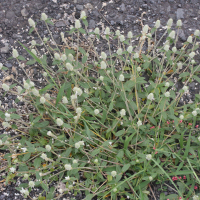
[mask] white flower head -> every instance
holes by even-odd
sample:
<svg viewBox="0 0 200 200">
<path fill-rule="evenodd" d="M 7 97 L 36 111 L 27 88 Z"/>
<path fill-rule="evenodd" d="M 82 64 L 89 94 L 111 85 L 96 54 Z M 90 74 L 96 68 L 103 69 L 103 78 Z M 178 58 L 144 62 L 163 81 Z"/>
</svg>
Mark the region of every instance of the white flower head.
<svg viewBox="0 0 200 200">
<path fill-rule="evenodd" d="M 23 152 L 26 152 L 27 150 L 27 148 L 23 147 L 25 148 L 21 148 Z"/>
<path fill-rule="evenodd" d="M 141 71 L 141 67 L 137 67 L 137 71 L 140 72 Z"/>
<path fill-rule="evenodd" d="M 81 11 L 80 19 L 81 18 L 82 19 L 86 19 L 87 18 L 86 13 L 85 11 Z"/>
<path fill-rule="evenodd" d="M 67 97 L 63 96 L 62 98 L 62 102 L 63 104 L 67 104 L 68 102 L 68 101 Z"/>
<path fill-rule="evenodd" d="M 36 41 L 34 40 L 32 40 L 31 43 L 31 45 L 35 46 L 36 45 Z"/>
<path fill-rule="evenodd" d="M 119 48 L 116 53 L 119 55 L 122 55 L 122 50 L 123 49 Z"/>
<path fill-rule="evenodd" d="M 105 62 L 103 61 L 101 61 L 101 69 L 106 69 L 107 66 Z"/>
<path fill-rule="evenodd" d="M 52 151 L 51 150 L 51 146 L 50 145 L 46 145 L 45 147 L 48 152 Z"/>
<path fill-rule="evenodd" d="M 147 160 L 151 160 L 152 159 L 152 155 L 151 154 L 147 154 L 146 157 Z"/>
<path fill-rule="evenodd" d="M 199 30 L 195 30 L 194 34 L 195 36 L 199 36 L 200 32 Z"/>
<path fill-rule="evenodd" d="M 164 96 L 165 94 L 165 97 L 170 97 L 170 92 L 165 92 Z"/>
<path fill-rule="evenodd" d="M 177 62 L 178 69 L 182 69 L 182 63 L 180 61 L 178 64 Z"/>
<path fill-rule="evenodd" d="M 125 116 L 126 114 L 126 113 L 125 109 L 121 109 L 120 113 L 121 117 Z"/>
<path fill-rule="evenodd" d="M 137 123 L 138 127 L 142 125 L 142 121 L 140 119 Z"/>
<path fill-rule="evenodd" d="M 71 95 L 71 100 L 76 100 L 77 98 L 77 94 L 73 94 L 75 95 Z"/>
<path fill-rule="evenodd" d="M 95 109 L 94 112 L 95 115 L 98 115 L 99 113 L 99 109 Z"/>
<path fill-rule="evenodd" d="M 66 170 L 71 170 L 72 168 L 71 164 L 65 164 L 64 166 Z"/>
<path fill-rule="evenodd" d="M 28 174 L 24 174 L 24 178 L 27 179 L 28 179 L 29 175 Z"/>
<path fill-rule="evenodd" d="M 18 51 L 15 49 L 14 48 L 12 54 L 13 58 L 17 58 L 19 55 Z"/>
<path fill-rule="evenodd" d="M 23 188 L 22 187 L 20 191 L 23 195 L 25 193 L 25 189 Z"/>
<path fill-rule="evenodd" d="M 10 128 L 12 126 L 7 122 L 2 122 L 2 126 L 5 128 Z"/>
<path fill-rule="evenodd" d="M 57 52 L 56 54 L 55 52 L 54 57 L 56 60 L 60 60 L 61 59 L 59 54 Z"/>
<path fill-rule="evenodd" d="M 40 103 L 43 104 L 47 101 L 46 100 L 43 96 L 40 98 Z"/>
<path fill-rule="evenodd" d="M 29 185 L 32 189 L 35 185 L 35 182 L 33 181 L 29 181 Z"/>
<path fill-rule="evenodd" d="M 48 130 L 47 135 L 52 137 L 53 136 L 55 135 L 50 131 L 49 132 Z"/>
<path fill-rule="evenodd" d="M 135 60 L 137 58 L 139 58 L 139 54 L 137 53 L 135 53 L 134 56 Z"/>
<path fill-rule="evenodd" d="M 58 118 L 57 117 L 56 122 L 58 126 L 62 126 L 63 124 L 63 120 L 60 118 Z"/>
<path fill-rule="evenodd" d="M 105 31 L 105 35 L 110 35 L 110 28 L 108 27 L 106 27 Z"/>
<path fill-rule="evenodd" d="M 3 64 L 1 62 L 0 65 L 0 71 L 3 67 Z"/>
<path fill-rule="evenodd" d="M 47 16 L 45 13 L 42 13 L 41 16 L 41 20 L 46 21 L 48 17 Z"/>
<path fill-rule="evenodd" d="M 173 23 L 173 19 L 171 18 L 170 18 L 167 23 L 168 28 L 172 28 L 171 27 Z"/>
<path fill-rule="evenodd" d="M 65 61 L 67 58 L 66 54 L 62 54 L 61 59 L 63 61 Z"/>
<path fill-rule="evenodd" d="M 74 164 L 78 163 L 78 160 L 74 159 L 73 161 L 73 165 Z"/>
<path fill-rule="evenodd" d="M 3 90 L 8 91 L 9 91 L 10 88 L 9 85 L 8 85 L 4 83 L 2 85 Z"/>
<path fill-rule="evenodd" d="M 193 60 L 192 58 L 191 63 L 194 64 L 195 62 L 194 58 Z"/>
<path fill-rule="evenodd" d="M 81 28 L 81 24 L 79 20 L 76 20 L 75 23 L 75 28 L 77 29 Z"/>
<path fill-rule="evenodd" d="M 94 31 L 95 34 L 98 35 L 100 34 L 100 31 L 98 27 L 96 27 Z"/>
<path fill-rule="evenodd" d="M 193 58 L 195 56 L 195 52 L 191 52 L 189 55 L 190 58 Z"/>
<path fill-rule="evenodd" d="M 183 117 L 185 116 L 181 115 L 179 117 L 181 120 L 185 118 Z"/>
<path fill-rule="evenodd" d="M 113 192 L 117 192 L 117 188 L 113 188 Z"/>
<path fill-rule="evenodd" d="M 13 174 L 16 170 L 16 168 L 12 167 L 10 169 L 11 174 L 12 172 Z"/>
<path fill-rule="evenodd" d="M 175 31 L 174 30 L 170 32 L 169 37 L 173 39 L 175 39 Z"/>
<path fill-rule="evenodd" d="M 47 155 L 44 153 L 42 153 L 41 158 L 45 160 L 47 160 Z"/>
<path fill-rule="evenodd" d="M 94 163 L 98 163 L 98 159 L 96 159 L 95 158 Z"/>
<path fill-rule="evenodd" d="M 82 112 L 82 110 L 79 106 L 77 109 L 76 107 L 76 112 L 77 114 L 81 114 Z"/>
<path fill-rule="evenodd" d="M 45 72 L 43 72 L 43 76 L 46 77 L 47 75 L 47 73 Z"/>
<path fill-rule="evenodd" d="M 154 99 L 154 95 L 155 94 L 151 93 L 147 96 L 147 100 L 148 99 L 152 101 Z"/>
<path fill-rule="evenodd" d="M 187 92 L 188 90 L 188 86 L 184 86 L 182 89 L 185 91 L 183 92 Z"/>
<path fill-rule="evenodd" d="M 160 26 L 160 20 L 157 20 L 155 24 L 155 28 L 157 28 L 157 30 Z"/>
<path fill-rule="evenodd" d="M 78 149 L 79 149 L 81 145 L 80 144 L 78 141 L 76 144 L 75 142 L 75 148 Z"/>
<path fill-rule="evenodd" d="M 131 31 L 129 31 L 127 35 L 128 38 L 131 39 L 133 38 L 133 35 Z"/>
<path fill-rule="evenodd" d="M 65 176 L 65 180 L 70 180 L 70 177 L 68 175 L 66 178 Z"/>
<path fill-rule="evenodd" d="M 169 48 L 170 46 L 166 44 L 164 47 L 165 52 L 166 51 L 169 51 Z"/>
<path fill-rule="evenodd" d="M 35 23 L 30 17 L 28 20 L 30 26 L 34 28 L 35 28 Z"/>
<path fill-rule="evenodd" d="M 195 195 L 191 198 L 193 198 L 193 200 L 199 200 L 199 196 L 197 195 Z"/>
<path fill-rule="evenodd" d="M 196 116 L 197 115 L 197 111 L 195 109 L 192 113 L 193 116 Z"/>
<path fill-rule="evenodd" d="M 117 172 L 116 171 L 112 171 L 111 174 L 114 178 L 117 174 Z"/>
<path fill-rule="evenodd" d="M 120 36 L 121 34 L 119 30 L 118 29 L 115 33 L 116 36 Z"/>
<path fill-rule="evenodd" d="M 29 192 L 27 188 L 26 190 L 25 188 L 24 195 L 28 196 L 29 194 Z"/>
<path fill-rule="evenodd" d="M 144 35 L 148 32 L 149 26 L 147 25 L 146 24 L 143 28 L 142 32 Z"/>
<path fill-rule="evenodd" d="M 66 63 L 66 67 L 69 71 L 73 71 L 73 65 L 72 67 L 71 63 Z"/>
<path fill-rule="evenodd" d="M 168 83 L 167 81 L 165 84 L 166 87 L 169 87 L 170 85 L 169 81 Z"/>
<path fill-rule="evenodd" d="M 178 50 L 177 49 L 176 47 L 173 47 L 172 50 L 174 53 Z"/>
<path fill-rule="evenodd" d="M 33 88 L 32 91 L 33 95 L 38 96 L 40 95 L 38 90 L 35 88 Z"/>
<path fill-rule="evenodd" d="M 125 39 L 124 35 L 121 35 L 119 36 L 120 42 L 124 42 L 125 40 Z"/>
<path fill-rule="evenodd" d="M 98 78 L 102 81 L 105 79 L 103 78 L 105 77 L 101 76 Z"/>
<path fill-rule="evenodd" d="M 74 56 L 70 53 L 69 55 L 68 53 L 68 58 L 70 61 L 74 61 Z"/>
<path fill-rule="evenodd" d="M 180 27 L 182 26 L 182 21 L 179 19 L 177 22 L 177 26 Z"/>
<path fill-rule="evenodd" d="M 123 82 L 124 80 L 124 75 L 122 74 L 120 74 L 119 79 L 119 81 Z"/>
<path fill-rule="evenodd" d="M 192 43 L 192 36 L 190 36 L 187 38 L 187 42 Z"/>
<path fill-rule="evenodd" d="M 131 47 L 130 45 L 127 49 L 128 52 L 131 53 L 132 53 L 133 49 L 132 45 Z"/>
<path fill-rule="evenodd" d="M 107 56 L 105 52 L 101 52 L 101 58 L 105 60 L 106 60 Z"/>
</svg>

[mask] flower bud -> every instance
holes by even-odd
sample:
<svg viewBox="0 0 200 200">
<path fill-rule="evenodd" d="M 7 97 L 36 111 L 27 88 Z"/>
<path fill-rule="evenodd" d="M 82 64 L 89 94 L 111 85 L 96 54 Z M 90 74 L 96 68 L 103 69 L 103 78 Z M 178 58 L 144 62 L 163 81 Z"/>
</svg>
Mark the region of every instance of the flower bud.
<svg viewBox="0 0 200 200">
<path fill-rule="evenodd" d="M 195 30 L 194 34 L 195 36 L 199 36 L 200 32 L 199 30 Z"/>
<path fill-rule="evenodd" d="M 101 52 L 101 58 L 105 60 L 106 60 L 107 56 L 105 52 Z"/>
<path fill-rule="evenodd" d="M 36 57 L 37 55 L 37 53 L 35 49 L 32 49 L 31 51 Z"/>
<path fill-rule="evenodd" d="M 133 49 L 132 45 L 131 47 L 130 45 L 127 49 L 128 52 L 131 53 L 132 53 Z"/>
<path fill-rule="evenodd" d="M 54 57 L 56 60 L 60 60 L 60 56 L 57 52 L 56 54 L 55 52 Z"/>
<path fill-rule="evenodd" d="M 80 19 L 86 19 L 87 18 L 86 13 L 87 12 L 83 11 L 81 13 Z"/>
<path fill-rule="evenodd" d="M 135 60 L 137 58 L 139 58 L 139 54 L 137 53 L 135 53 L 134 56 Z"/>
<path fill-rule="evenodd" d="M 129 31 L 127 35 L 128 38 L 131 39 L 133 38 L 133 35 L 131 31 Z"/>
<path fill-rule="evenodd" d="M 68 54 L 68 58 L 70 61 L 74 61 L 74 56 L 72 54 Z"/>
<path fill-rule="evenodd" d="M 122 73 L 119 77 L 119 81 L 123 82 L 124 80 L 124 75 Z"/>
<path fill-rule="evenodd" d="M 160 20 L 157 20 L 155 24 L 155 28 L 159 28 L 160 26 Z"/>
<path fill-rule="evenodd" d="M 76 20 L 75 23 L 75 28 L 77 29 L 81 28 L 81 24 L 79 20 Z"/>
<path fill-rule="evenodd" d="M 35 88 L 33 88 L 32 91 L 33 95 L 38 96 L 39 96 L 39 91 Z"/>
<path fill-rule="evenodd" d="M 41 16 L 41 20 L 46 21 L 48 17 L 47 16 L 45 13 L 42 13 Z"/>
<path fill-rule="evenodd" d="M 125 39 L 124 35 L 121 35 L 119 36 L 120 42 L 124 42 L 125 40 Z"/>
<path fill-rule="evenodd" d="M 164 49 L 165 51 L 169 51 L 169 45 L 165 45 Z"/>
<path fill-rule="evenodd" d="M 63 122 L 61 118 L 57 118 L 56 121 L 56 122 L 58 126 L 62 126 L 63 124 Z"/>
<path fill-rule="evenodd" d="M 146 24 L 143 28 L 142 33 L 145 34 L 148 32 L 149 26 L 147 25 Z"/>
<path fill-rule="evenodd" d="M 120 36 L 121 34 L 119 30 L 118 29 L 115 33 L 116 36 Z"/>
<path fill-rule="evenodd" d="M 62 99 L 62 103 L 67 104 L 68 102 L 68 101 L 67 97 L 63 96 Z"/>
<path fill-rule="evenodd" d="M 40 98 L 40 103 L 44 104 L 46 101 L 47 100 L 43 97 Z"/>
<path fill-rule="evenodd" d="M 19 55 L 17 50 L 15 49 L 13 49 L 12 56 L 13 54 L 13 58 L 17 58 Z"/>
<path fill-rule="evenodd" d="M 176 47 L 173 47 L 172 50 L 174 53 L 178 50 L 177 49 Z"/>
<path fill-rule="evenodd" d="M 7 84 L 3 83 L 2 86 L 2 87 L 5 91 L 9 91 L 9 86 Z"/>
<path fill-rule="evenodd" d="M 179 19 L 177 22 L 177 26 L 180 27 L 182 26 L 182 21 Z"/>
<path fill-rule="evenodd" d="M 105 62 L 103 61 L 101 61 L 101 69 L 106 69 L 107 66 Z"/>
<path fill-rule="evenodd" d="M 28 20 L 30 26 L 34 28 L 35 28 L 35 23 L 30 17 Z"/>
<path fill-rule="evenodd" d="M 167 23 L 168 28 L 172 28 L 171 27 L 173 23 L 173 19 L 171 18 L 170 18 Z"/>
<path fill-rule="evenodd" d="M 96 29 L 95 27 L 94 33 L 97 35 L 101 34 L 100 33 L 100 31 L 98 27 Z"/>
<path fill-rule="evenodd" d="M 110 28 L 108 27 L 106 27 L 105 32 L 106 35 L 110 35 Z"/>
<path fill-rule="evenodd" d="M 34 40 L 32 40 L 31 43 L 34 47 L 36 45 L 36 41 Z"/>
<path fill-rule="evenodd" d="M 122 55 L 122 50 L 123 49 L 119 48 L 116 53 L 119 55 Z"/>
<path fill-rule="evenodd" d="M 187 42 L 192 43 L 192 36 L 189 36 L 187 40 Z"/>
<path fill-rule="evenodd" d="M 170 38 L 175 39 L 175 31 L 171 31 L 169 35 Z"/>
<path fill-rule="evenodd" d="M 68 58 L 67 57 L 64 53 L 61 57 L 61 60 L 64 61 Z"/>
</svg>

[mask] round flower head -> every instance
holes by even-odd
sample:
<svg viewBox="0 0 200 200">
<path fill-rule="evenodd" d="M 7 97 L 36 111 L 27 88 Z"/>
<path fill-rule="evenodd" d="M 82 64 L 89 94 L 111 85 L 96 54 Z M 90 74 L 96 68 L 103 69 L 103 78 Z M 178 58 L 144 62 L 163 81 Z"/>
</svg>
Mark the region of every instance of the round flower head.
<svg viewBox="0 0 200 200">
<path fill-rule="evenodd" d="M 174 53 L 178 50 L 177 49 L 176 47 L 173 47 L 172 50 Z"/>
<path fill-rule="evenodd" d="M 77 29 L 81 28 L 81 24 L 79 20 L 76 20 L 75 23 L 75 28 Z"/>
<path fill-rule="evenodd" d="M 135 60 L 137 58 L 139 58 L 139 54 L 137 53 L 135 53 L 134 56 Z"/>
<path fill-rule="evenodd" d="M 167 23 L 168 28 L 172 28 L 171 27 L 173 23 L 173 19 L 171 18 L 170 18 Z"/>
<path fill-rule="evenodd" d="M 34 181 L 29 181 L 29 185 L 32 189 L 35 185 Z"/>
<path fill-rule="evenodd" d="M 149 176 L 149 180 L 152 181 L 153 179 L 153 177 L 151 176 Z"/>
<path fill-rule="evenodd" d="M 29 175 L 28 174 L 24 174 L 24 178 L 27 179 L 28 179 Z"/>
<path fill-rule="evenodd" d="M 185 118 L 183 117 L 185 116 L 181 115 L 179 117 L 181 120 Z"/>
<path fill-rule="evenodd" d="M 66 178 L 65 176 L 65 180 L 70 180 L 70 177 L 68 175 Z"/>
<path fill-rule="evenodd" d="M 33 95 L 38 96 L 39 96 L 39 91 L 35 88 L 33 88 L 32 91 Z"/>
<path fill-rule="evenodd" d="M 145 34 L 148 32 L 149 26 L 147 25 L 146 24 L 143 28 L 142 33 Z"/>
<path fill-rule="evenodd" d="M 106 60 L 107 56 L 105 52 L 101 52 L 101 58 L 105 60 Z"/>
<path fill-rule="evenodd" d="M 79 96 L 81 96 L 83 92 L 81 88 L 77 88 L 77 90 L 76 91 Z"/>
<path fill-rule="evenodd" d="M 154 95 L 155 94 L 151 93 L 147 96 L 147 100 L 148 99 L 152 101 L 154 99 Z"/>
<path fill-rule="evenodd" d="M 35 49 L 32 49 L 31 51 L 36 57 L 37 55 L 37 53 Z"/>
<path fill-rule="evenodd" d="M 108 27 L 106 27 L 105 32 L 106 35 L 110 35 L 110 28 Z"/>
<path fill-rule="evenodd" d="M 79 106 L 77 109 L 76 107 L 76 112 L 77 114 L 81 114 L 82 110 Z"/>
<path fill-rule="evenodd" d="M 41 20 L 46 21 L 48 17 L 47 16 L 45 13 L 42 13 L 41 16 Z"/>
<path fill-rule="evenodd" d="M 72 168 L 73 167 L 69 164 L 65 164 L 64 166 L 66 170 L 71 170 Z"/>
<path fill-rule="evenodd" d="M 121 117 L 125 116 L 126 114 L 126 113 L 125 109 L 121 109 L 120 113 Z"/>
<path fill-rule="evenodd" d="M 70 53 L 69 55 L 68 53 L 68 58 L 70 61 L 74 61 L 74 56 Z"/>
<path fill-rule="evenodd" d="M 169 35 L 170 38 L 175 39 L 175 31 L 171 31 Z"/>
<path fill-rule="evenodd" d="M 50 131 L 49 132 L 48 130 L 47 135 L 51 137 L 55 135 Z"/>
<path fill-rule="evenodd" d="M 142 125 L 142 121 L 140 119 L 137 123 L 138 127 Z"/>
<path fill-rule="evenodd" d="M 64 53 L 61 57 L 61 60 L 64 61 L 68 58 L 67 57 Z"/>
<path fill-rule="evenodd" d="M 106 69 L 107 66 L 105 62 L 103 61 L 101 61 L 101 69 Z"/>
<path fill-rule="evenodd" d="M 98 78 L 102 81 L 105 79 L 103 78 L 105 77 L 101 76 Z"/>
<path fill-rule="evenodd" d="M 200 32 L 199 30 L 195 30 L 194 34 L 195 36 L 199 36 Z"/>
<path fill-rule="evenodd" d="M 73 65 L 72 67 L 71 63 L 66 63 L 66 67 L 69 71 L 73 71 Z"/>
<path fill-rule="evenodd" d="M 40 98 L 40 103 L 44 104 L 46 101 L 47 100 L 43 97 Z"/>
<path fill-rule="evenodd" d="M 182 26 L 182 21 L 179 19 L 177 22 L 177 26 L 180 27 Z"/>
<path fill-rule="evenodd" d="M 133 38 L 133 35 L 131 31 L 129 31 L 127 35 L 127 36 L 129 39 Z"/>
<path fill-rule="evenodd" d="M 48 152 L 52 151 L 51 150 L 51 146 L 50 145 L 46 145 L 45 147 Z"/>
<path fill-rule="evenodd" d="M 178 69 L 182 69 L 182 63 L 180 61 L 178 64 L 177 62 Z"/>
<path fill-rule="evenodd" d="M 73 161 L 73 164 L 79 163 L 78 162 L 75 158 Z"/>
<path fill-rule="evenodd" d="M 117 188 L 113 188 L 113 192 L 117 192 Z"/>
<path fill-rule="evenodd" d="M 196 116 L 197 115 L 197 111 L 195 109 L 192 113 L 193 116 Z"/>
<path fill-rule="evenodd" d="M 10 86 L 4 83 L 2 85 L 3 90 L 8 91 L 9 91 L 10 88 L 8 87 Z"/>
<path fill-rule="evenodd" d="M 80 146 L 81 145 L 84 145 L 84 141 L 79 141 Z"/>
<path fill-rule="evenodd" d="M 116 171 L 112 171 L 111 174 L 114 178 L 117 174 L 117 172 Z"/>
<path fill-rule="evenodd" d="M 28 20 L 30 26 L 34 28 L 35 28 L 35 23 L 30 17 Z"/>
<path fill-rule="evenodd" d="M 85 11 L 81 11 L 81 15 L 80 18 L 82 19 L 86 19 L 87 18 L 86 13 Z"/>
<path fill-rule="evenodd" d="M 166 82 L 165 85 L 167 87 L 169 87 L 170 83 L 168 82 Z"/>
<path fill-rule="evenodd" d="M 125 39 L 124 35 L 121 35 L 119 36 L 120 42 L 124 42 L 125 40 Z"/>
<path fill-rule="evenodd" d="M 197 195 L 195 195 L 191 198 L 193 198 L 193 200 L 199 200 L 199 196 Z"/>
<path fill-rule="evenodd" d="M 185 91 L 183 92 L 187 92 L 188 90 L 188 86 L 184 86 L 182 89 Z"/>
<path fill-rule="evenodd" d="M 81 145 L 80 144 L 78 141 L 76 144 L 75 142 L 75 148 L 78 149 L 79 149 Z"/>
<path fill-rule="evenodd" d="M 160 20 L 157 20 L 155 24 L 155 28 L 159 28 L 160 26 Z"/>
<path fill-rule="evenodd" d="M 141 67 L 137 67 L 137 70 L 138 72 L 141 71 Z"/>
<path fill-rule="evenodd" d="M 116 36 L 120 36 L 121 34 L 119 30 L 118 29 L 115 33 Z"/>
<path fill-rule="evenodd" d="M 164 48 L 165 51 L 169 51 L 169 45 L 165 45 Z"/>
<path fill-rule="evenodd" d="M 122 55 L 122 50 L 123 49 L 119 48 L 116 53 L 119 55 Z"/>
<path fill-rule="evenodd" d="M 97 35 L 101 34 L 100 33 L 100 31 L 98 27 L 96 29 L 95 27 L 94 33 Z"/>
<path fill-rule="evenodd" d="M 187 40 L 187 42 L 192 43 L 192 36 L 189 36 Z"/>
<path fill-rule="evenodd" d="M 67 102 L 68 104 L 68 100 L 67 97 L 63 96 L 65 97 L 62 97 L 62 103 L 66 104 Z"/>
<path fill-rule="evenodd" d="M 96 159 L 95 158 L 94 163 L 98 163 L 98 159 Z"/>
<path fill-rule="evenodd" d="M 193 58 L 195 56 L 195 52 L 191 52 L 189 55 L 190 58 Z"/>
<path fill-rule="evenodd" d="M 19 55 L 17 50 L 15 49 L 14 48 L 12 54 L 13 58 L 17 58 Z"/>
<path fill-rule="evenodd" d="M 42 153 L 41 158 L 45 160 L 47 160 L 47 155 L 44 153 Z"/>
<path fill-rule="evenodd" d="M 165 92 L 165 97 L 170 97 L 170 92 Z"/>
<path fill-rule="evenodd" d="M 63 120 L 60 118 L 58 118 L 57 117 L 56 122 L 58 126 L 62 126 L 63 124 Z"/>
<path fill-rule="evenodd" d="M 99 110 L 97 109 L 95 109 L 94 112 L 95 115 L 98 115 L 99 114 Z"/>
<path fill-rule="evenodd" d="M 128 52 L 131 53 L 132 53 L 133 49 L 132 45 L 131 47 L 130 45 L 127 49 Z"/>
<path fill-rule="evenodd" d="M 194 58 L 192 61 L 191 59 L 191 63 L 194 64 L 195 62 Z"/>
<path fill-rule="evenodd" d="M 8 128 L 12 126 L 7 122 L 2 122 L 2 126 L 5 128 Z"/>
<path fill-rule="evenodd" d="M 32 40 L 31 43 L 31 45 L 35 46 L 36 45 L 36 41 L 34 40 Z"/>
<path fill-rule="evenodd" d="M 119 81 L 124 81 L 124 75 L 122 73 L 119 77 Z"/>
<path fill-rule="evenodd" d="M 43 72 L 43 76 L 46 77 L 47 75 L 47 73 L 45 72 Z"/>
<path fill-rule="evenodd" d="M 52 99 L 51 98 L 49 93 L 47 93 L 43 96 L 48 100 Z"/>
<path fill-rule="evenodd" d="M 59 54 L 57 52 L 56 54 L 55 52 L 54 57 L 56 60 L 60 60 L 61 59 Z"/>
<path fill-rule="evenodd" d="M 151 160 L 152 159 L 152 155 L 151 154 L 147 154 L 146 157 L 147 160 Z"/>
</svg>

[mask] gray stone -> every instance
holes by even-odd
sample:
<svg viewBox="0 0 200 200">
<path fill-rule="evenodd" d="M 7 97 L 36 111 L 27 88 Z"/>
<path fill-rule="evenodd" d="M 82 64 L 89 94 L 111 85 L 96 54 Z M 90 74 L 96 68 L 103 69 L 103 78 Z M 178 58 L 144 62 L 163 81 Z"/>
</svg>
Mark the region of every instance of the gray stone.
<svg viewBox="0 0 200 200">
<path fill-rule="evenodd" d="M 121 11 L 124 11 L 122 12 L 126 11 L 126 8 L 124 3 L 123 2 L 120 6 Z"/>
<path fill-rule="evenodd" d="M 179 29 L 178 34 L 179 37 L 181 41 L 185 42 L 186 41 L 186 37 L 184 32 L 183 29 Z M 176 32 L 177 34 L 177 31 Z"/>
<path fill-rule="evenodd" d="M 97 18 L 99 16 L 99 12 L 96 10 L 94 10 L 93 13 Z"/>
<path fill-rule="evenodd" d="M 79 11 L 83 10 L 83 5 L 76 5 L 77 10 L 81 10 Z"/>
<path fill-rule="evenodd" d="M 91 3 L 87 3 L 85 6 L 85 8 L 89 10 L 92 9 L 93 9 L 93 5 Z"/>
<path fill-rule="evenodd" d="M 70 24 L 69 23 L 67 20 L 62 20 L 55 23 L 56 28 L 57 27 L 62 27 Z"/>
<path fill-rule="evenodd" d="M 171 11 L 171 7 L 169 5 L 167 8 L 167 12 L 170 12 Z"/>
<path fill-rule="evenodd" d="M 9 68 L 13 67 L 12 66 L 12 64 L 10 63 L 6 63 L 5 66 Z"/>
<path fill-rule="evenodd" d="M 90 21 L 89 19 L 89 25 L 88 23 L 89 28 L 95 28 L 95 21 L 91 19 Z"/>
<path fill-rule="evenodd" d="M 15 17 L 15 13 L 14 12 L 10 10 L 10 12 L 9 10 L 6 14 L 6 18 L 8 19 L 11 19 Z"/>
<path fill-rule="evenodd" d="M 184 18 L 184 10 L 182 8 L 178 8 L 176 13 L 177 15 L 177 19 L 179 19 Z"/>
<path fill-rule="evenodd" d="M 9 46 L 6 42 L 5 47 L 2 47 L 1 49 L 1 53 L 8 53 L 9 51 Z"/>
<path fill-rule="evenodd" d="M 22 37 L 21 35 L 17 34 L 13 34 L 13 38 L 16 39 L 18 39 Z"/>
<path fill-rule="evenodd" d="M 26 17 L 26 15 L 27 17 L 29 13 L 28 12 L 26 9 L 26 8 L 22 9 L 21 12 L 22 16 Z"/>
<path fill-rule="evenodd" d="M 1 27 L 0 29 L 0 33 L 3 31 Z"/>
</svg>

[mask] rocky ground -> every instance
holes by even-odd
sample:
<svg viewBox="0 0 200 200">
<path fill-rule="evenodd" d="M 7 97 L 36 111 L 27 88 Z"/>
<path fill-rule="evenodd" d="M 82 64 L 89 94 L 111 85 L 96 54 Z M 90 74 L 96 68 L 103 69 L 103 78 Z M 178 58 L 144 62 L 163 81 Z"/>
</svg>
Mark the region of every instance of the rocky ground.
<svg viewBox="0 0 200 200">
<path fill-rule="evenodd" d="M 90 31 L 96 27 L 103 29 L 108 25 L 114 32 L 118 29 L 126 35 L 128 31 L 132 31 L 134 35 L 138 35 L 141 31 L 141 15 L 144 11 L 143 24 L 147 24 L 153 28 L 155 20 L 160 19 L 163 27 L 169 18 L 173 18 L 174 22 L 180 19 L 183 21 L 183 25 L 179 35 L 180 39 L 177 45 L 180 47 L 182 42 L 186 41 L 187 37 L 200 27 L 200 0 L 194 0 L 124 0 L 53 0 L 0 0 L 0 63 L 9 68 L 9 75 L 14 77 L 21 82 L 22 82 L 24 76 L 23 72 L 15 60 L 7 60 L 11 55 L 12 49 L 13 47 L 17 48 L 20 54 L 27 58 L 28 56 L 25 50 L 23 50 L 18 42 L 19 41 L 29 47 L 31 39 L 36 39 L 39 43 L 39 39 L 35 33 L 28 35 L 29 30 L 28 19 L 30 16 L 34 21 L 38 22 L 37 27 L 41 36 L 48 36 L 48 32 L 43 24 L 39 21 L 41 13 L 44 12 L 50 17 L 54 19 L 55 26 L 50 26 L 50 29 L 55 40 L 59 45 L 61 42 L 59 33 L 61 31 L 69 30 L 70 25 L 73 25 L 75 19 L 80 17 L 80 11 L 85 10 L 87 13 Z M 6 186 L 2 183 L 0 178 L 0 199 L 10 200 L 23 198 L 19 192 L 15 190 L 17 183 Z M 42 80 L 41 69 L 36 66 L 26 69 L 31 71 L 33 80 L 38 86 L 38 87 L 42 85 Z M 190 94 L 183 99 L 186 103 L 193 99 L 195 94 L 199 92 L 200 87 L 199 83 L 193 82 L 189 86 Z M 3 92 L 0 96 L 1 104 L 6 108 L 13 108 L 15 96 L 10 95 L 3 97 Z M 152 189 L 155 195 L 156 199 L 159 199 L 159 186 L 155 185 L 152 185 Z M 37 189 L 30 194 L 34 197 L 43 190 Z M 172 192 L 170 187 L 165 192 L 166 195 Z M 0 78 L 2 79 L 6 77 L 0 71 Z M 163 30 L 161 26 L 159 37 L 163 34 Z M 199 61 L 200 59 L 199 55 L 196 55 L 195 60 Z M 106 51 L 106 47 L 102 44 L 100 47 Z M 83 199 L 83 196 L 77 196 L 76 199 Z M 0 132 L 1 133 L 5 132 L 1 127 Z M 151 193 L 151 199 L 154 199 L 153 195 Z M 172 29 L 176 28 L 174 24 Z M 61 198 L 64 200 L 67 196 Z"/>
</svg>

